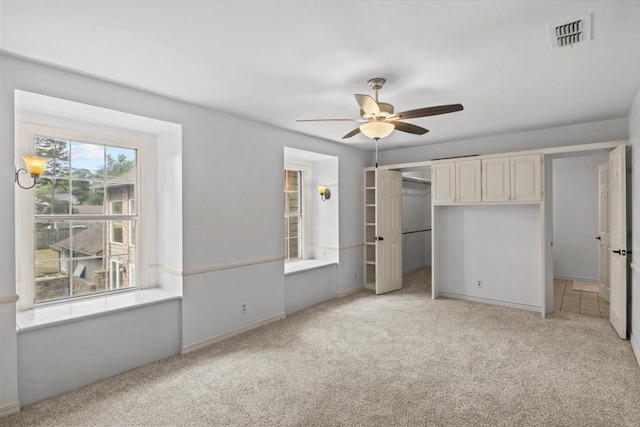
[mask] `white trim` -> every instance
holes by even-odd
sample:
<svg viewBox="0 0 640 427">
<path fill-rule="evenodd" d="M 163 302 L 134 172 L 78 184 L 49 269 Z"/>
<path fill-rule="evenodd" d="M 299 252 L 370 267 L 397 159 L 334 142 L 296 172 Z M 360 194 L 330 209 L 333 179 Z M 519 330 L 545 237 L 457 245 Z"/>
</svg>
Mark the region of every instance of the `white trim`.
<svg viewBox="0 0 640 427">
<path fill-rule="evenodd" d="M 19 295 L 15 294 L 8 294 L 6 295 L 0 295 L 0 304 L 10 303 L 14 303 L 18 301 L 19 299 Z"/>
<path fill-rule="evenodd" d="M 72 301 L 60 304 L 20 311 L 16 314 L 16 323 L 18 327 L 18 333 L 34 330 L 111 314 L 176 300 L 181 300 L 183 296 L 158 288 L 142 290 L 137 290 L 89 298 L 84 300 Z"/>
<path fill-rule="evenodd" d="M 639 266 L 633 262 L 631 262 L 630 265 L 631 269 L 635 271 L 635 272 L 640 274 L 640 266 Z"/>
<path fill-rule="evenodd" d="M 151 269 L 153 269 L 165 272 L 174 275 L 179 276 L 183 276 L 183 272 L 182 270 L 169 268 L 162 265 L 156 264 L 148 266 Z"/>
<path fill-rule="evenodd" d="M 639 346 L 635 337 L 632 333 L 630 336 L 630 343 L 637 361 L 640 367 L 640 346 Z"/>
<path fill-rule="evenodd" d="M 427 267 L 426 263 L 422 263 L 408 268 L 403 270 L 403 274 L 409 273 L 409 272 L 420 269 L 426 267 Z"/>
<path fill-rule="evenodd" d="M 182 276 L 188 276 L 206 273 L 216 271 L 235 268 L 258 264 L 267 263 L 276 261 L 280 261 L 285 259 L 284 255 L 268 257 L 250 260 L 242 261 L 231 263 L 222 264 L 211 266 L 182 271 Z"/>
<path fill-rule="evenodd" d="M 289 262 L 285 263 L 284 270 L 285 276 L 323 267 L 333 265 L 338 265 L 338 262 L 330 260 L 306 259 L 308 260 L 302 260 Z"/>
<path fill-rule="evenodd" d="M 615 148 L 621 145 L 627 145 L 629 140 L 619 140 L 617 141 L 612 141 L 584 144 L 580 144 L 565 146 L 545 148 L 512 152 L 488 154 L 484 154 L 466 158 L 471 159 L 479 158 L 482 159 L 515 155 L 542 154 L 540 155 L 559 154 L 586 151 L 590 151 Z M 435 160 L 428 160 L 415 162 L 401 163 L 385 165 L 378 165 L 378 169 L 399 169 L 419 167 L 430 166 L 435 162 L 444 161 L 449 161 L 468 156 L 469 155 L 461 154 L 458 156 L 453 156 L 449 159 Z M 373 166 L 363 168 L 366 170 L 376 170 Z"/>
<path fill-rule="evenodd" d="M 4 417 L 20 412 L 20 403 L 17 401 L 11 403 L 0 406 L 0 418 Z"/>
<path fill-rule="evenodd" d="M 340 245 L 339 250 L 344 250 L 356 248 L 361 247 L 362 247 L 366 244 L 363 242 L 362 243 L 358 243 L 341 246 Z"/>
<path fill-rule="evenodd" d="M 439 297 L 443 297 L 468 301 L 476 302 L 485 303 L 513 308 L 528 310 L 529 311 L 540 312 L 541 308 L 540 306 L 536 306 L 505 301 L 466 295 L 448 292 L 440 291 L 439 293 Z"/>
<path fill-rule="evenodd" d="M 599 279 L 589 278 L 578 277 L 568 276 L 564 276 L 554 275 L 554 279 L 562 280 L 575 281 L 579 281 L 600 284 Z"/>
<path fill-rule="evenodd" d="M 186 354 L 217 343 L 226 339 L 274 322 L 285 318 L 286 314 L 282 313 L 265 319 L 241 328 L 236 329 L 229 332 L 225 333 L 182 347 L 181 354 Z"/>
<path fill-rule="evenodd" d="M 365 289 L 364 285 L 361 285 L 354 288 L 349 289 L 341 292 L 336 295 L 336 298 L 342 298 L 347 296 L 358 292 Z"/>
</svg>

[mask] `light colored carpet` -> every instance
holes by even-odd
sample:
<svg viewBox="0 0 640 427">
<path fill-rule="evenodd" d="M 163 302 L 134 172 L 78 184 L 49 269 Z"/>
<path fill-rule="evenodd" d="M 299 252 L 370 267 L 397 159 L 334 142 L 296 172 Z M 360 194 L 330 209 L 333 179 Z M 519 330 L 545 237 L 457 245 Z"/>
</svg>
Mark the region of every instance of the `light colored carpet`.
<svg viewBox="0 0 640 427">
<path fill-rule="evenodd" d="M 576 281 L 572 281 L 573 285 L 572 284 L 572 289 L 576 291 L 591 292 L 595 292 L 597 293 L 599 289 L 599 284 L 597 283 L 590 282 Z"/>
<path fill-rule="evenodd" d="M 424 282 L 428 276 L 426 269 L 410 274 L 407 289 L 379 297 L 367 290 L 293 314 L 285 319 L 193 353 L 164 360 L 23 408 L 22 413 L 0 420 L 1 425 L 238 425 L 317 426 L 394 425 L 506 426 L 521 425 L 588 426 L 640 425 L 640 370 L 628 342 L 619 339 L 606 320 L 561 313 L 543 321 L 537 313 L 477 303 L 443 299 L 432 301 Z"/>
</svg>

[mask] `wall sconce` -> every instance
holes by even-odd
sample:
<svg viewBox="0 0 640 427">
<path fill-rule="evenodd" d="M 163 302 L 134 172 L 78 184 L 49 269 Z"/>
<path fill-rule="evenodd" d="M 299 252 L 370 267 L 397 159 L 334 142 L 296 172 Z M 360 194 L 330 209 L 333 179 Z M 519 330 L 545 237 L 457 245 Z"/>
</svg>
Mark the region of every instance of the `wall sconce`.
<svg viewBox="0 0 640 427">
<path fill-rule="evenodd" d="M 329 188 L 326 187 L 328 186 L 323 185 L 319 185 L 317 186 L 321 197 L 321 200 L 324 201 L 330 199 L 331 193 Z"/>
<path fill-rule="evenodd" d="M 37 157 L 29 156 L 22 157 L 27 169 L 22 168 L 18 169 L 15 173 L 15 181 L 20 188 L 27 189 L 33 188 L 36 184 L 38 176 L 44 172 L 45 166 L 49 159 Z M 28 187 L 21 185 L 19 179 L 19 173 L 23 172 L 25 174 L 29 173 L 33 179 L 33 184 Z"/>
</svg>

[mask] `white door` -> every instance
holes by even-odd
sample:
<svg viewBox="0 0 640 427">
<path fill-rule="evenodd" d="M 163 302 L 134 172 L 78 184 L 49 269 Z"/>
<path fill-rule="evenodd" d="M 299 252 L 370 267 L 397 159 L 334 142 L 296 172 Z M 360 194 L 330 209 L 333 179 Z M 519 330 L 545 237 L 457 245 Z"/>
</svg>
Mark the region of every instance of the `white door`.
<svg viewBox="0 0 640 427">
<path fill-rule="evenodd" d="M 609 162 L 599 165 L 599 171 L 598 186 L 599 190 L 598 207 L 598 234 L 596 238 L 599 242 L 599 269 L 600 283 L 599 296 L 609 303 L 609 281 L 610 233 L 609 210 Z"/>
<path fill-rule="evenodd" d="M 376 183 L 376 294 L 384 293 L 401 289 L 402 284 L 402 172 L 377 169 Z"/>
<path fill-rule="evenodd" d="M 626 148 L 624 145 L 612 150 L 609 157 L 610 235 L 610 322 L 621 338 L 626 339 L 627 335 L 627 253 L 626 192 Z"/>
</svg>

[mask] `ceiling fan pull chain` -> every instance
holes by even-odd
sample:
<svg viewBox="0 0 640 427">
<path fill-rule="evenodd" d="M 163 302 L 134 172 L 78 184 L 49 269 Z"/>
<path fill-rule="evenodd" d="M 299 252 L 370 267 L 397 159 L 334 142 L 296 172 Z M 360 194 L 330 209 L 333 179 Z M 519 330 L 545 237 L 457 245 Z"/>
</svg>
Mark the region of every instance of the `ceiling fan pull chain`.
<svg viewBox="0 0 640 427">
<path fill-rule="evenodd" d="M 375 160 L 376 160 L 375 164 L 376 170 L 378 167 L 378 142 L 380 138 L 374 138 L 375 140 Z"/>
</svg>

